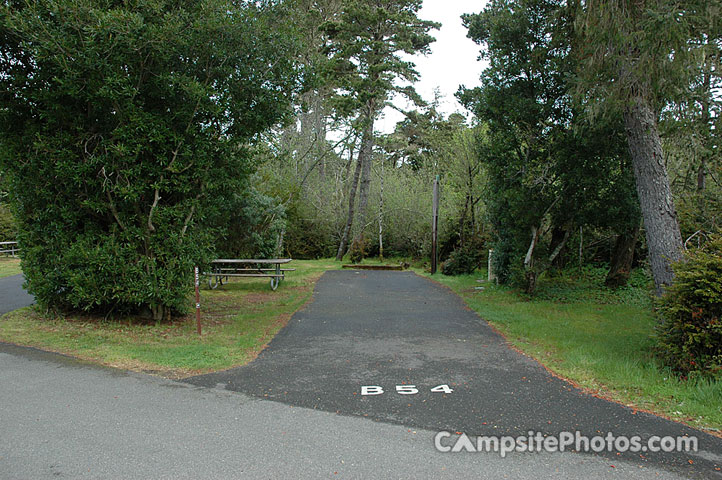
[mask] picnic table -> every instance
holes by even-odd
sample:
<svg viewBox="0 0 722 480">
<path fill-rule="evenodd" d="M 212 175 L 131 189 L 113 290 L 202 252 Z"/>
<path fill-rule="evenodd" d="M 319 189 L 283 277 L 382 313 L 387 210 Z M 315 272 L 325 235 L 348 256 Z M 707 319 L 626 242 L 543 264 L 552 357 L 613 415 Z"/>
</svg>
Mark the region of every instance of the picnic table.
<svg viewBox="0 0 722 480">
<path fill-rule="evenodd" d="M 204 274 L 209 276 L 209 288 L 215 289 L 230 277 L 261 277 L 270 278 L 271 289 L 275 291 L 281 281 L 285 279 L 285 272 L 291 271 L 295 271 L 295 268 L 282 268 L 282 265 L 287 264 L 293 260 L 288 258 L 286 259 L 218 259 L 211 262 L 211 271 Z"/>
</svg>

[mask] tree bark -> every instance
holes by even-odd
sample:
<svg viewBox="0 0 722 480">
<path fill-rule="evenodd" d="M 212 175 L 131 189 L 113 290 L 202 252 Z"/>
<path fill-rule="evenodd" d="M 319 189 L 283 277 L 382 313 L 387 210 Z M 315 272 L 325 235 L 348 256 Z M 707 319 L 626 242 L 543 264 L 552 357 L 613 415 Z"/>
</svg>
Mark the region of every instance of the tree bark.
<svg viewBox="0 0 722 480">
<path fill-rule="evenodd" d="M 361 159 L 358 158 L 349 194 L 349 204 L 347 220 L 336 257 L 336 260 L 341 261 L 346 252 L 346 249 L 354 217 L 356 192 L 361 170 Z"/>
<path fill-rule="evenodd" d="M 470 203 L 471 201 L 469 192 L 466 195 L 464 208 L 461 215 L 458 228 L 459 230 L 459 249 L 463 250 L 465 245 L 465 234 L 464 234 L 466 218 L 469 208 Z"/>
<path fill-rule="evenodd" d="M 640 233 L 641 225 L 637 225 L 620 234 L 617 238 L 612 254 L 609 271 L 605 281 L 606 286 L 612 288 L 617 288 L 626 285 L 628 281 L 633 263 L 635 247 Z"/>
<path fill-rule="evenodd" d="M 359 192 L 359 203 L 358 207 L 359 219 L 359 227 L 358 231 L 352 243 L 356 244 L 362 240 L 366 223 L 368 198 L 370 186 L 372 161 L 373 157 L 374 133 L 375 105 L 373 100 L 369 100 L 367 105 L 366 120 L 364 127 L 361 146 L 359 153 L 358 161 L 362 168 Z"/>
<path fill-rule="evenodd" d="M 566 243 L 566 238 L 568 235 L 568 228 L 558 226 L 554 226 L 551 233 L 550 250 L 554 251 L 562 242 Z M 567 259 L 566 250 L 564 247 L 560 252 L 555 258 L 552 265 L 557 268 L 564 268 L 567 263 Z"/>
<path fill-rule="evenodd" d="M 539 228 L 531 226 L 532 239 L 524 261 L 525 275 L 526 285 L 525 292 L 532 296 L 535 292 L 538 278 L 542 274 L 551 266 L 558 257 L 566 245 L 571 233 L 570 227 L 563 229 L 563 237 L 553 249 L 546 262 L 539 266 L 535 265 L 534 257 L 534 253 L 537 245 L 543 232 L 544 228 L 543 219 Z"/>
<path fill-rule="evenodd" d="M 666 169 L 664 163 L 656 116 L 648 101 L 641 95 L 635 95 L 624 113 L 624 118 L 627 138 L 632 160 L 637 190 L 644 222 L 649 253 L 649 258 L 657 295 L 661 295 L 665 287 L 672 284 L 674 277 L 671 264 L 681 258 L 682 240 Z"/>
<path fill-rule="evenodd" d="M 379 213 L 378 221 L 379 227 L 379 259 L 383 262 L 383 254 L 384 250 L 383 245 L 383 232 L 384 210 L 384 160 L 381 161 L 380 180 Z"/>
</svg>

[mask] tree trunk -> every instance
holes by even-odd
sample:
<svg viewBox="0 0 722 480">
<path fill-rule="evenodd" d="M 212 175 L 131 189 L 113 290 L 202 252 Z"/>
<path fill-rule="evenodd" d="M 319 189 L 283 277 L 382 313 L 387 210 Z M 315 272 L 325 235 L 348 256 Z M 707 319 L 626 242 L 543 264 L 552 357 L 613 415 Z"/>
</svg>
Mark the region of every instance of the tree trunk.
<svg viewBox="0 0 722 480">
<path fill-rule="evenodd" d="M 465 234 L 464 234 L 466 218 L 469 209 L 470 201 L 470 194 L 467 192 L 466 196 L 464 209 L 463 210 L 459 222 L 459 249 L 463 251 L 465 244 Z"/>
<path fill-rule="evenodd" d="M 620 234 L 617 238 L 612 254 L 609 271 L 605 281 L 606 286 L 612 288 L 617 288 L 626 285 L 628 281 L 632 267 L 634 256 L 634 252 L 641 227 L 638 223 L 636 226 Z"/>
<path fill-rule="evenodd" d="M 158 322 L 166 321 L 170 321 L 171 315 L 171 309 L 163 305 L 159 304 L 160 305 L 151 305 L 150 309 L 153 321 Z"/>
<path fill-rule="evenodd" d="M 370 186 L 374 139 L 373 134 L 375 115 L 375 108 L 373 100 L 369 100 L 367 107 L 366 118 L 358 160 L 360 166 L 362 166 L 359 193 L 359 204 L 358 208 L 359 218 L 359 227 L 358 232 L 353 241 L 354 244 L 358 244 L 363 238 L 366 222 L 368 198 Z"/>
<path fill-rule="evenodd" d="M 566 243 L 566 238 L 568 235 L 568 228 L 558 226 L 554 226 L 551 233 L 550 250 L 554 251 L 562 242 Z M 552 265 L 557 268 L 562 268 L 566 266 L 568 258 L 566 254 L 567 252 L 566 248 L 563 248 L 553 261 Z"/>
<path fill-rule="evenodd" d="M 667 173 L 664 163 L 656 117 L 650 105 L 640 94 L 633 98 L 624 113 L 624 118 L 628 143 L 631 155 L 649 251 L 649 259 L 658 297 L 662 294 L 665 287 L 672 284 L 674 277 L 671 264 L 681 258 L 682 241 Z"/>
<path fill-rule="evenodd" d="M 524 261 L 525 275 L 526 285 L 525 292 L 530 295 L 534 295 L 537 285 L 537 280 L 554 262 L 566 245 L 571 233 L 571 227 L 568 227 L 563 230 L 563 236 L 544 263 L 540 265 L 535 265 L 534 252 L 544 229 L 543 223 L 543 218 L 539 228 L 531 226 L 532 239 Z"/>
<path fill-rule="evenodd" d="M 538 276 L 536 271 L 532 270 L 525 271 L 526 284 L 525 293 L 532 296 L 535 292 L 537 284 L 537 280 Z"/>
<path fill-rule="evenodd" d="M 383 262 L 383 231 L 384 199 L 384 162 L 381 161 L 380 189 L 379 206 L 379 216 L 378 220 L 379 226 L 379 259 Z"/>
<path fill-rule="evenodd" d="M 349 194 L 349 204 L 347 220 L 346 224 L 336 257 L 336 260 L 340 261 L 345 254 L 352 225 L 354 216 L 355 202 L 356 192 L 361 170 L 361 159 L 358 158 Z"/>
<path fill-rule="evenodd" d="M 325 160 L 326 152 L 329 147 L 326 140 L 327 132 L 326 117 L 323 105 L 323 99 L 329 94 L 323 90 L 321 90 L 314 99 L 314 109 L 315 113 L 314 120 L 314 130 L 318 138 L 317 141 L 316 155 L 318 158 L 318 171 L 320 179 L 325 179 L 326 175 L 326 162 Z"/>
<path fill-rule="evenodd" d="M 534 252 L 538 239 L 539 230 L 534 225 L 531 228 L 532 239 L 528 250 L 524 260 L 525 277 L 526 283 L 526 288 L 525 290 L 527 294 L 531 295 L 535 292 L 537 275 L 534 269 Z"/>
</svg>

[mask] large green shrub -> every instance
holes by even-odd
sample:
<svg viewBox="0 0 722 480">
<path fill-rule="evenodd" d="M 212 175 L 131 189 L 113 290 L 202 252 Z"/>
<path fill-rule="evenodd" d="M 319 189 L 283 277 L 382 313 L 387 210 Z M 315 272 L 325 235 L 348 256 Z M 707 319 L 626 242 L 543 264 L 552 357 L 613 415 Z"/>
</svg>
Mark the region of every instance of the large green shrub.
<svg viewBox="0 0 722 480">
<path fill-rule="evenodd" d="M 717 235 L 703 246 L 687 254 L 683 260 L 674 266 L 675 282 L 665 293 L 661 300 L 660 311 L 663 321 L 659 328 L 657 352 L 664 363 L 682 375 L 722 376 L 722 236 Z"/>
<path fill-rule="evenodd" d="M 252 186 L 241 193 L 237 193 L 225 200 L 218 216 L 213 223 L 228 225 L 217 245 L 217 256 L 224 258 L 270 258 L 279 256 L 283 253 L 278 250 L 280 246 L 280 238 L 286 228 L 285 209 L 276 199 L 260 193 Z"/>
<path fill-rule="evenodd" d="M 14 217 L 7 204 L 0 203 L 0 242 L 5 241 L 15 241 L 16 237 L 16 226 Z"/>
<path fill-rule="evenodd" d="M 452 252 L 447 260 L 442 265 L 442 273 L 445 275 L 450 275 L 471 274 L 479 267 L 484 257 L 484 251 L 481 249 L 467 246 L 467 247 L 457 249 Z"/>
<path fill-rule="evenodd" d="M 185 308 L 192 287 L 193 265 L 207 261 L 228 225 L 207 221 L 217 216 L 222 200 L 243 191 L 254 165 L 246 144 L 285 115 L 295 86 L 294 47 L 274 2 L 235 2 L 220 0 L 142 0 L 134 2 L 83 0 L 38 1 L 4 2 L 0 8 L 0 71 L 0 168 L 8 177 L 11 199 L 16 202 L 24 271 L 29 289 L 43 306 L 109 312 L 150 312 L 157 321 Z"/>
</svg>

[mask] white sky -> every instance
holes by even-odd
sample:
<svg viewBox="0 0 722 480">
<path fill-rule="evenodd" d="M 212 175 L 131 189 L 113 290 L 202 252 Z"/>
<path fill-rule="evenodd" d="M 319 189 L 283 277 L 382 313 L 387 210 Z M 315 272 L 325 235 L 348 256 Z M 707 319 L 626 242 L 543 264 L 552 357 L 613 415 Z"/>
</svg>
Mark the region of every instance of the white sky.
<svg viewBox="0 0 722 480">
<path fill-rule="evenodd" d="M 410 58 L 415 63 L 421 79 L 415 85 L 420 95 L 428 102 L 434 100 L 434 91 L 437 87 L 442 95 L 440 110 L 447 115 L 456 111 L 467 113 L 457 101 L 454 95 L 460 85 L 471 87 L 479 85 L 479 78 L 484 65 L 478 61 L 479 48 L 473 41 L 466 37 L 467 29 L 463 27 L 460 16 L 465 13 L 479 13 L 484 7 L 486 0 L 425 0 L 419 14 L 420 18 L 442 23 L 441 30 L 432 30 L 431 34 L 437 39 L 431 46 L 432 53 L 427 56 L 418 55 Z M 377 130 L 383 133 L 391 133 L 397 121 L 403 119 L 403 115 L 388 107 L 377 123 Z M 394 104 L 403 109 L 408 108 L 405 101 L 396 99 Z"/>
</svg>

